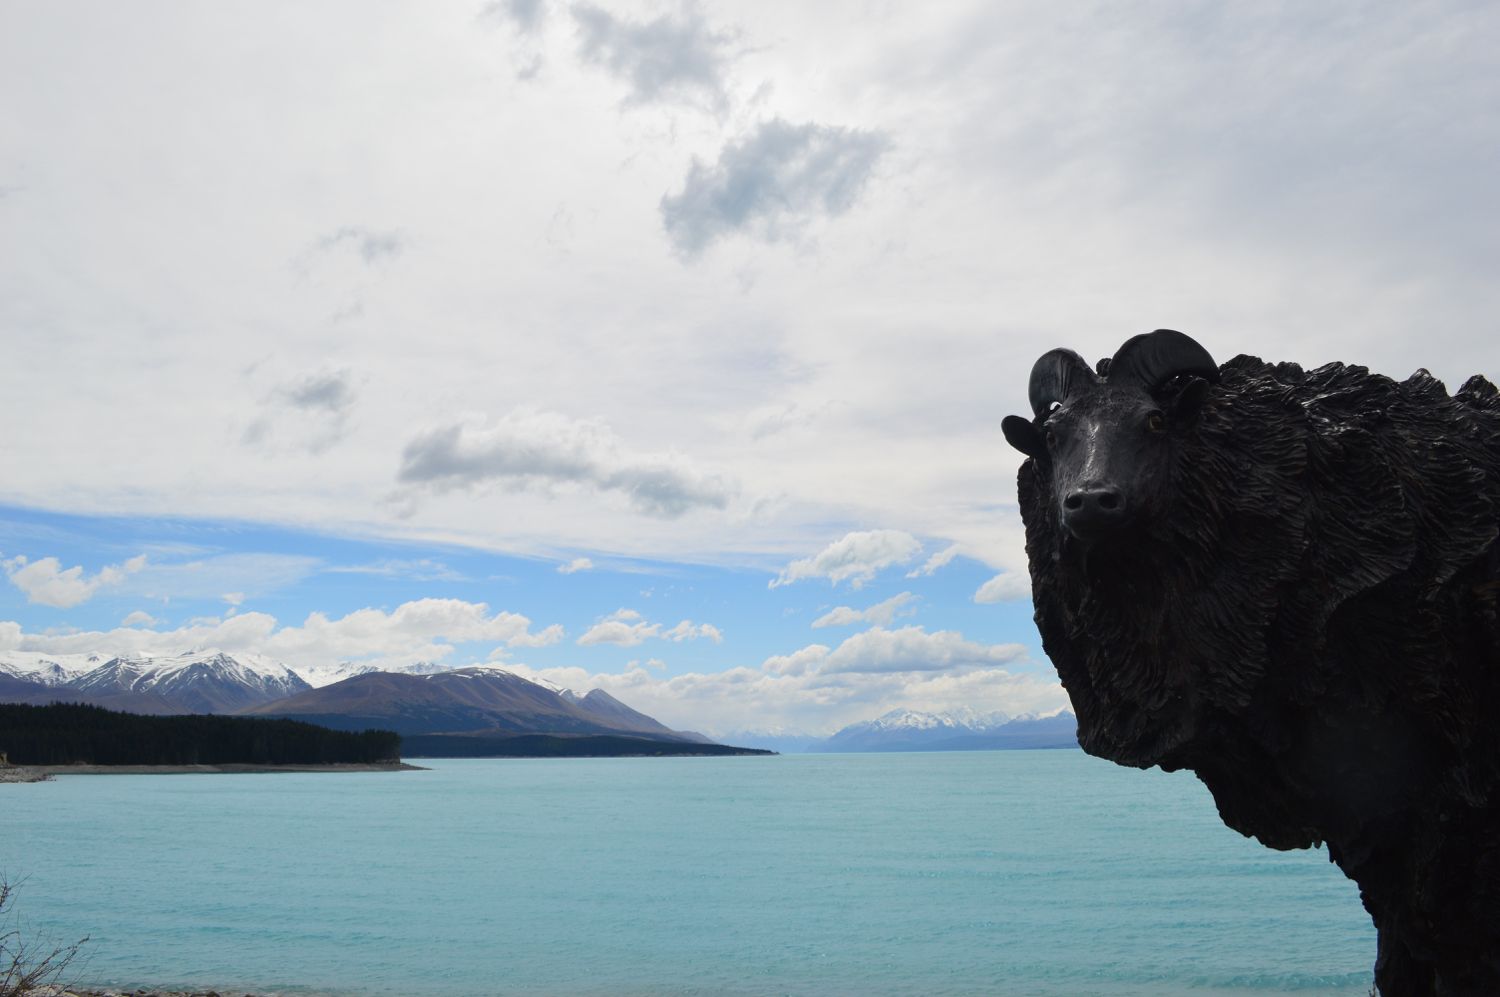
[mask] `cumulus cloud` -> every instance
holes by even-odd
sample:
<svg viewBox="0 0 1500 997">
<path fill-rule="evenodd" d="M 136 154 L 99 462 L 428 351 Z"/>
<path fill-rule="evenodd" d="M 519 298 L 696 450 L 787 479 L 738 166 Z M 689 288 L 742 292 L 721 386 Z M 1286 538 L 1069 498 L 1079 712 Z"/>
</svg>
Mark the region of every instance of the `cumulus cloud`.
<svg viewBox="0 0 1500 997">
<path fill-rule="evenodd" d="M 57 557 L 46 557 L 32 561 L 22 554 L 3 561 L 3 567 L 11 582 L 26 595 L 28 602 L 58 608 L 71 608 L 89 600 L 102 588 L 116 586 L 124 582 L 127 576 L 140 571 L 148 561 L 143 554 L 117 565 L 106 566 L 90 577 L 80 565 L 64 569 Z"/>
<path fill-rule="evenodd" d="M 884 568 L 911 560 L 920 552 L 921 545 L 911 534 L 897 530 L 852 531 L 811 557 L 793 561 L 770 582 L 768 587 L 775 588 L 806 578 L 828 578 L 832 584 L 847 580 L 854 589 L 860 588 Z"/>
<path fill-rule="evenodd" d="M 583 571 L 593 570 L 594 566 L 593 562 L 588 557 L 580 557 L 574 559 L 567 563 L 558 566 L 557 571 L 562 574 L 567 575 Z"/>
<path fill-rule="evenodd" d="M 907 578 L 929 577 L 952 561 L 959 552 L 962 545 L 954 544 L 931 555 L 923 565 L 907 574 Z"/>
<path fill-rule="evenodd" d="M 655 518 L 675 519 L 697 508 L 725 509 L 734 489 L 722 477 L 701 471 L 679 454 L 645 454 L 628 451 L 614 433 L 601 422 L 572 420 L 558 414 L 518 409 L 488 427 L 459 424 L 429 430 L 413 438 L 405 447 L 398 475 L 400 483 L 441 491 L 468 488 L 491 482 L 515 490 L 542 490 L 561 486 L 622 493 L 635 511 Z"/>
<path fill-rule="evenodd" d="M 580 57 L 586 62 L 600 67 L 629 85 L 628 103 L 679 103 L 721 112 L 728 104 L 725 78 L 730 60 L 733 35 L 713 31 L 698 6 L 689 4 L 676 14 L 665 14 L 648 22 L 635 22 L 619 18 L 598 6 L 584 3 L 572 9 L 580 40 Z"/>
<path fill-rule="evenodd" d="M 527 616 L 503 611 L 492 613 L 485 603 L 430 598 L 405 602 L 389 612 L 368 607 L 336 618 L 313 612 L 299 626 L 280 626 L 274 616 L 261 612 L 243 612 L 224 619 L 200 618 L 169 632 L 125 626 L 109 631 L 83 631 L 64 634 L 17 634 L 13 649 L 40 653 L 175 654 L 189 647 L 209 647 L 266 654 L 302 671 L 329 668 L 343 662 L 359 662 L 377 667 L 409 664 L 414 661 L 442 661 L 454 652 L 458 643 L 492 643 L 510 648 L 548 646 L 564 639 L 564 628 L 555 624 L 535 631 Z"/>
<path fill-rule="evenodd" d="M 852 625 L 858 623 L 870 623 L 887 627 L 897 616 L 908 615 L 915 610 L 905 608 L 917 599 L 910 592 L 903 592 L 863 610 L 857 610 L 847 606 L 839 606 L 815 620 L 811 625 L 814 628 Z"/>
<path fill-rule="evenodd" d="M 647 622 L 638 611 L 623 608 L 599 621 L 576 640 L 582 646 L 608 644 L 625 647 L 636 646 L 651 638 L 669 640 L 675 642 L 703 638 L 718 643 L 722 641 L 722 632 L 711 624 L 695 624 L 685 619 L 669 629 L 660 624 Z"/>
<path fill-rule="evenodd" d="M 147 627 L 154 626 L 158 623 L 157 619 L 145 611 L 138 610 L 132 612 L 122 619 L 121 625 L 126 627 L 143 626 Z"/>
<path fill-rule="evenodd" d="M 778 118 L 764 123 L 742 140 L 726 144 L 713 165 L 694 159 L 680 192 L 662 197 L 660 212 L 667 235 L 678 253 L 691 260 L 715 242 L 739 231 L 772 243 L 798 234 L 814 216 L 837 217 L 850 209 L 862 192 L 876 164 L 891 143 L 882 133 L 808 123 L 794 124 Z"/>
<path fill-rule="evenodd" d="M 980 667 L 992 667 L 1025 657 L 1025 647 L 1019 644 L 986 645 L 967 640 L 957 631 L 928 632 L 920 626 L 907 626 L 893 631 L 878 626 L 848 638 L 832 651 L 823 645 L 810 645 L 790 655 L 773 657 L 765 663 L 766 670 L 779 674 L 805 674 L 811 672 L 826 675 L 850 673 L 954 671 Z"/>
<path fill-rule="evenodd" d="M 997 575 L 984 583 L 974 594 L 972 601 L 983 604 L 991 604 L 1032 599 L 1032 591 L 1030 578 L 1025 572 L 1009 571 Z"/>
</svg>

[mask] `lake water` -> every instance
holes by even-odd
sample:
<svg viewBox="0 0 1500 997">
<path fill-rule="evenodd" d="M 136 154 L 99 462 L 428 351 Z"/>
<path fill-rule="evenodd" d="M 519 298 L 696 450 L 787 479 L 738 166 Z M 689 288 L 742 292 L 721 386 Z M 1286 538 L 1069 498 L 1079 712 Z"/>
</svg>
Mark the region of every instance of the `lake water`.
<svg viewBox="0 0 1500 997">
<path fill-rule="evenodd" d="M 1368 994 L 1375 938 L 1353 885 L 1320 852 L 1274 853 L 1222 826 L 1207 792 L 1191 775 L 1125 770 L 1074 751 L 657 759 L 433 760 L 431 772 L 338 774 L 70 776 L 45 784 L 0 786 L 0 871 L 25 882 L 14 900 L 29 932 L 64 942 L 88 934 L 82 982 L 237 988 L 303 994 L 625 997 L 656 995 L 989 995 Z"/>
</svg>

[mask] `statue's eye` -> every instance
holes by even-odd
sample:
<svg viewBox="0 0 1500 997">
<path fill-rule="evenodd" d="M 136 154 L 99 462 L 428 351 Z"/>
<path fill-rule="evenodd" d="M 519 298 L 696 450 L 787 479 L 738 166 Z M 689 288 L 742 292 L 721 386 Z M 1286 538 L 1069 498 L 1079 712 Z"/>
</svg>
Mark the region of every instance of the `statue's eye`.
<svg viewBox="0 0 1500 997">
<path fill-rule="evenodd" d="M 1164 431 L 1166 427 L 1166 422 L 1164 416 L 1159 412 L 1153 412 L 1148 415 L 1147 422 L 1147 426 L 1150 431 L 1154 433 L 1158 433 Z"/>
<path fill-rule="evenodd" d="M 1050 447 L 1055 446 L 1056 442 L 1056 433 L 1050 429 L 1045 432 L 1045 442 Z"/>
</svg>

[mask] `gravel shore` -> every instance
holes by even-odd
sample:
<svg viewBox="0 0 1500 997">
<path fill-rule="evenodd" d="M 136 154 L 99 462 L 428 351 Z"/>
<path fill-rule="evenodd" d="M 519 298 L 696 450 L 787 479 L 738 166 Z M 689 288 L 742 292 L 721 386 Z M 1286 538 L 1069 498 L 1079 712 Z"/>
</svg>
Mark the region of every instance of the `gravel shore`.
<svg viewBox="0 0 1500 997">
<path fill-rule="evenodd" d="M 49 774 L 39 769 L 29 767 L 4 765 L 0 767 L 0 783 L 24 783 L 46 781 L 52 779 Z"/>
<path fill-rule="evenodd" d="M 152 990 L 103 990 L 66 988 L 50 985 L 40 987 L 28 992 L 28 997 L 258 997 L 248 993 L 241 995 L 240 991 L 174 991 Z"/>
</svg>

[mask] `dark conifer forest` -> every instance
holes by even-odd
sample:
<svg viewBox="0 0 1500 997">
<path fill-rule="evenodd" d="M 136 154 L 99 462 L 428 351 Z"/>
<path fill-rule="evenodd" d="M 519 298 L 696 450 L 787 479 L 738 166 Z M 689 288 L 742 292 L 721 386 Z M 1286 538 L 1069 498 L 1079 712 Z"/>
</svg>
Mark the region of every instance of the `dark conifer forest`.
<svg viewBox="0 0 1500 997">
<path fill-rule="evenodd" d="M 118 765 L 317 764 L 398 762 L 402 739 L 391 731 L 340 732 L 297 721 L 208 715 L 150 716 L 117 712 L 93 706 L 59 703 L 46 706 L 0 704 L 0 750 L 15 765 L 58 765 L 73 764 Z"/>
</svg>

